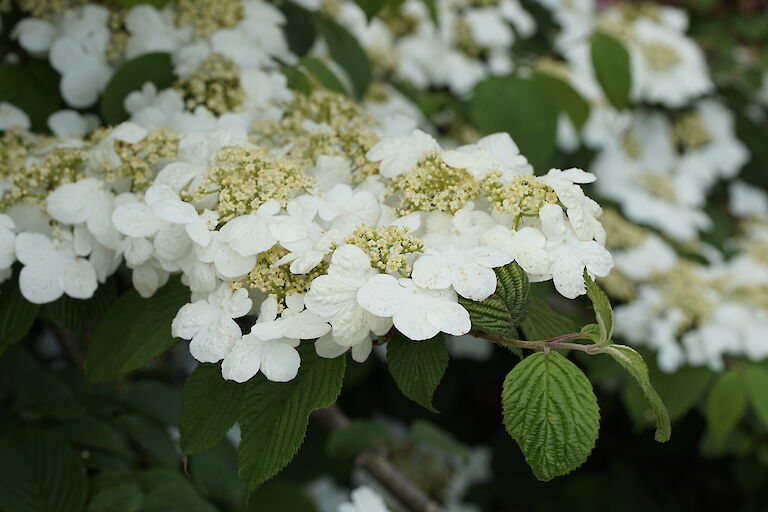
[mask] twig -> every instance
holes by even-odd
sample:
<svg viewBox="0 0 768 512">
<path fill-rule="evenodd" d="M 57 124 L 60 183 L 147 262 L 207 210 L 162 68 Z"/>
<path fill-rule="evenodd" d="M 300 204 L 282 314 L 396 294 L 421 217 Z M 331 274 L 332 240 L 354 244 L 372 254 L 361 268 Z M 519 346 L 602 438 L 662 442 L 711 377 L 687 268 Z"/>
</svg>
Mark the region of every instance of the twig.
<svg viewBox="0 0 768 512">
<path fill-rule="evenodd" d="M 393 466 L 381 450 L 368 450 L 361 453 L 356 460 L 356 464 L 363 469 L 386 489 L 404 506 L 412 512 L 441 512 L 441 507 Z M 349 420 L 342 410 L 335 404 L 328 407 L 314 411 L 313 417 L 331 431 L 349 425 Z"/>
<path fill-rule="evenodd" d="M 522 340 L 517 340 L 489 334 L 474 331 L 469 334 L 475 337 L 488 340 L 503 346 L 512 346 L 536 350 L 548 351 L 552 349 L 564 349 L 581 351 L 590 354 L 596 354 L 603 351 L 603 347 L 599 345 L 589 344 L 568 343 L 566 340 L 589 339 L 589 337 L 581 333 L 572 333 L 545 340 L 530 341 Z"/>
</svg>

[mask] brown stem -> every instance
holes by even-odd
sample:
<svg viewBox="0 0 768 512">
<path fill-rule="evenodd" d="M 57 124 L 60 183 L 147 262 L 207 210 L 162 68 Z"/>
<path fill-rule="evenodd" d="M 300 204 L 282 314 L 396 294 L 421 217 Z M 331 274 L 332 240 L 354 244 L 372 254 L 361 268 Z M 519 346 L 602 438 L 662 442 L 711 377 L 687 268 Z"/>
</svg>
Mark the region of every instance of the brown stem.
<svg viewBox="0 0 768 512">
<path fill-rule="evenodd" d="M 394 467 L 387 458 L 382 450 L 371 449 L 363 452 L 357 457 L 356 464 L 365 471 L 385 488 L 404 506 L 412 512 L 438 512 L 442 510 L 438 504 Z M 313 417 L 331 431 L 348 425 L 350 421 L 338 405 L 334 404 L 328 407 L 314 411 Z"/>
<path fill-rule="evenodd" d="M 566 340 L 589 339 L 587 336 L 581 333 L 574 333 L 563 335 L 549 339 L 533 341 L 517 340 L 489 334 L 474 331 L 470 333 L 473 336 L 491 341 L 502 346 L 512 346 L 536 350 L 548 351 L 552 349 L 564 349 L 581 351 L 590 354 L 594 354 L 602 352 L 602 346 L 592 344 L 588 345 L 575 343 L 567 343 Z"/>
</svg>

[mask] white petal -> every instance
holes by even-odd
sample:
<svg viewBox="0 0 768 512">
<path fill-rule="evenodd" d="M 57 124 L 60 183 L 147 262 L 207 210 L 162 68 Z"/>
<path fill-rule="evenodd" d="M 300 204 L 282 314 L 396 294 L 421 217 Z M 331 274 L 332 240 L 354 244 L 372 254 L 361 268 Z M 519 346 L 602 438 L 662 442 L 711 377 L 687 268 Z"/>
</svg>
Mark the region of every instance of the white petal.
<svg viewBox="0 0 768 512">
<path fill-rule="evenodd" d="M 112 215 L 112 220 L 116 228 L 124 235 L 136 238 L 151 236 L 157 232 L 161 225 L 160 221 L 146 204 L 138 202 L 133 202 L 120 205 L 114 211 Z"/>
<path fill-rule="evenodd" d="M 224 379 L 231 380 L 241 383 L 249 380 L 259 372 L 262 363 L 263 341 L 247 335 L 237 342 L 222 363 L 222 375 Z"/>
<path fill-rule="evenodd" d="M 419 257 L 414 263 L 411 277 L 418 286 L 429 289 L 444 289 L 451 286 L 451 268 L 445 258 L 438 255 L 431 255 L 427 254 Z"/>
<path fill-rule="evenodd" d="M 67 224 L 78 224 L 86 221 L 92 211 L 93 203 L 97 198 L 100 186 L 99 180 L 93 178 L 88 178 L 77 182 L 65 184 L 60 186 L 46 198 L 46 209 L 50 216 L 54 219 Z"/>
<path fill-rule="evenodd" d="M 398 283 L 397 279 L 392 276 L 384 274 L 379 274 L 370 278 L 359 290 L 357 294 L 357 301 L 367 311 L 377 316 L 384 317 L 391 317 L 403 301 L 407 294 Z"/>
<path fill-rule="evenodd" d="M 82 258 L 75 258 L 66 262 L 62 268 L 63 290 L 68 296 L 79 299 L 87 299 L 92 297 L 98 285 L 96 272 L 92 264 L 89 260 Z"/>
<path fill-rule="evenodd" d="M 53 251 L 53 246 L 51 240 L 44 235 L 37 233 L 22 232 L 16 237 L 15 244 L 16 256 L 19 261 L 26 265 L 30 265 L 43 262 Z"/>
<path fill-rule="evenodd" d="M 294 347 L 287 343 L 277 340 L 264 342 L 261 370 L 268 380 L 275 382 L 286 382 L 291 380 L 296 377 L 301 363 L 300 357 L 298 352 Z"/>
<path fill-rule="evenodd" d="M 28 301 L 37 304 L 43 304 L 52 302 L 61 297 L 64 291 L 63 283 L 57 273 L 57 269 L 53 266 L 55 258 L 50 258 L 39 263 L 23 267 L 19 275 L 19 287 L 22 294 Z"/>
<path fill-rule="evenodd" d="M 451 282 L 457 293 L 463 297 L 476 301 L 480 301 L 484 300 L 494 293 L 496 286 L 496 273 L 491 269 L 468 260 L 462 264 L 453 266 L 451 274 Z"/>
<path fill-rule="evenodd" d="M 271 248 L 277 241 L 269 232 L 268 225 L 266 220 L 256 215 L 244 215 L 233 219 L 228 222 L 220 230 L 222 238 L 229 243 L 230 246 L 242 256 L 251 256 L 267 250 Z"/>
</svg>

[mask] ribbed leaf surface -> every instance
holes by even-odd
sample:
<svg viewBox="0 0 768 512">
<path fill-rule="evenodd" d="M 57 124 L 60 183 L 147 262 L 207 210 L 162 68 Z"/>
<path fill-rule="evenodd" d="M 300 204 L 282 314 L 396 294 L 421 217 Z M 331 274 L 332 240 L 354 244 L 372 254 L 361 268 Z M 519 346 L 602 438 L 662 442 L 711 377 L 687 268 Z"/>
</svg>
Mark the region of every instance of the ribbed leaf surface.
<svg viewBox="0 0 768 512">
<path fill-rule="evenodd" d="M 397 333 L 387 344 L 387 362 L 389 371 L 402 393 L 409 398 L 432 412 L 438 412 L 432 405 L 432 398 L 447 368 L 449 360 L 448 352 L 442 335 L 423 341 L 412 341 Z"/>
<path fill-rule="evenodd" d="M 473 328 L 487 333 L 512 338 L 519 336 L 516 328 L 526 315 L 528 307 L 530 286 L 527 276 L 515 261 L 507 265 L 494 269 L 497 277 L 497 287 L 495 293 L 483 301 L 473 301 L 468 299 L 460 298 L 460 302 L 469 313 Z"/>
</svg>

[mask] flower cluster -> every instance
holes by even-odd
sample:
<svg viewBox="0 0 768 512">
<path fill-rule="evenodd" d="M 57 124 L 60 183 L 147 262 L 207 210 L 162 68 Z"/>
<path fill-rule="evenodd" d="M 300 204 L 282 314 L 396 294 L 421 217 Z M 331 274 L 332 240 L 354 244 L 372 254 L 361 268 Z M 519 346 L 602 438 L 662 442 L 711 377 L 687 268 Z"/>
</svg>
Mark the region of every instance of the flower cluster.
<svg viewBox="0 0 768 512">
<path fill-rule="evenodd" d="M 375 339 L 394 328 L 413 341 L 430 339 L 441 332 L 459 336 L 471 331 L 470 317 L 458 297 L 482 302 L 496 290 L 495 268 L 516 261 L 535 281 L 552 280 L 559 293 L 571 299 L 585 292 L 582 275 L 607 276 L 613 263 L 604 245 L 605 233 L 598 219 L 602 209 L 580 189 L 595 176 L 578 169 L 553 169 L 538 178 L 508 134 L 491 134 L 475 144 L 447 150 L 431 135 L 418 129 L 396 135 L 384 135 L 379 124 L 343 96 L 322 91 L 274 106 L 284 111 L 276 121 L 254 121 L 249 112 L 215 116 L 203 104 L 190 108 L 173 89 L 157 93 L 147 89 L 127 97 L 132 120 L 83 138 L 57 138 L 10 130 L 6 135 L 9 166 L 3 175 L 2 256 L 0 269 L 8 270 L 16 259 L 23 265 L 18 279 L 22 294 L 33 303 L 48 303 L 61 297 L 88 298 L 121 264 L 131 271 L 134 288 L 148 298 L 175 273 L 191 290 L 191 302 L 180 309 L 172 325 L 172 335 L 190 340 L 190 351 L 199 362 L 222 362 L 223 377 L 241 382 L 261 373 L 274 382 L 294 379 L 301 363 L 297 346 L 304 340 L 314 340 L 318 355 L 334 358 L 349 350 L 356 361 L 367 359 Z M 284 121 L 295 127 L 297 140 L 322 134 L 293 153 L 294 141 L 274 129 Z M 68 166 L 52 166 L 38 155 L 53 155 Z M 346 126 L 367 126 L 355 136 Z M 366 168 L 364 180 L 352 170 Z M 236 319 L 257 316 L 255 323 Z"/>
</svg>

